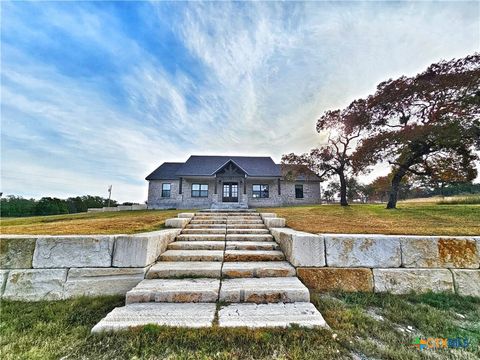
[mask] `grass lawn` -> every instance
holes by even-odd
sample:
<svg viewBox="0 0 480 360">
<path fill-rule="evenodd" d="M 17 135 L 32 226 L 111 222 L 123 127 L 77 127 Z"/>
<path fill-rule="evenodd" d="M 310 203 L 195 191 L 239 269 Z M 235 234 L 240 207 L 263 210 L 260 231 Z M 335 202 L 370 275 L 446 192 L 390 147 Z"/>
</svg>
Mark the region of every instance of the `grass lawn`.
<svg viewBox="0 0 480 360">
<path fill-rule="evenodd" d="M 408 295 L 404 296 L 365 294 L 341 294 L 313 295 L 312 300 L 332 327 L 332 331 L 300 328 L 250 330 L 242 328 L 232 329 L 211 328 L 194 330 L 151 326 L 112 334 L 90 335 L 90 328 L 114 307 L 123 305 L 124 297 L 83 298 L 65 301 L 30 303 L 4 301 L 2 305 L 0 333 L 0 348 L 3 359 L 179 359 L 347 359 L 478 359 L 480 355 L 480 299 L 471 298 L 448 294 Z M 467 337 L 470 343 L 466 350 L 426 350 L 420 351 L 411 345 L 415 337 Z"/>
<path fill-rule="evenodd" d="M 385 204 L 356 204 L 345 207 L 334 205 L 301 206 L 263 209 L 262 211 L 276 212 L 277 216 L 286 218 L 287 226 L 299 230 L 314 233 L 365 233 L 388 234 L 435 235 L 480 235 L 480 205 L 444 205 L 428 203 L 411 203 L 407 202 L 398 204 L 398 209 L 392 210 L 385 210 Z"/>
<path fill-rule="evenodd" d="M 19 218 L 4 218 L 0 219 L 0 229 L 2 234 L 40 234 L 57 235 L 80 234 L 127 234 L 144 232 L 157 230 L 163 228 L 165 220 L 172 217 L 176 217 L 178 213 L 186 211 L 184 210 L 147 210 L 143 211 L 128 211 L 96 213 L 85 213 L 61 215 L 27 217 Z"/>
</svg>

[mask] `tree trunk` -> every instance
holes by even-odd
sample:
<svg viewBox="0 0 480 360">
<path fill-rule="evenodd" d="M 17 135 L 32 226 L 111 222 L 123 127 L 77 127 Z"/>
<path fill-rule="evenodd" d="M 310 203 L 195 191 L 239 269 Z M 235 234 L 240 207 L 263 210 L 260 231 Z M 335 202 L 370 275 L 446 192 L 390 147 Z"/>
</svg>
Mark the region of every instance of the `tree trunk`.
<svg viewBox="0 0 480 360">
<path fill-rule="evenodd" d="M 348 206 L 347 197 L 347 182 L 344 174 L 343 173 L 339 173 L 340 183 L 340 205 L 343 206 Z"/>
<path fill-rule="evenodd" d="M 387 204 L 387 209 L 395 209 L 397 204 L 399 187 L 402 179 L 406 173 L 406 172 L 403 168 L 399 168 L 394 174 L 391 184 L 391 188 L 389 196 L 389 200 Z"/>
</svg>

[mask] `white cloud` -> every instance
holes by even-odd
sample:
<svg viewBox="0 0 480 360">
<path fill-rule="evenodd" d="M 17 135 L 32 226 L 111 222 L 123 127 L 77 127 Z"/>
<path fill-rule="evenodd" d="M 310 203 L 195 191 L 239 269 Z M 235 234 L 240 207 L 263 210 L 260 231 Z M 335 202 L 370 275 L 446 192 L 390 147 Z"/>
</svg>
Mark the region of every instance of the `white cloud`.
<svg viewBox="0 0 480 360">
<path fill-rule="evenodd" d="M 164 161 L 179 161 L 191 154 L 231 154 L 272 155 L 277 162 L 283 153 L 306 151 L 325 140 L 315 132 L 315 120 L 326 110 L 344 106 L 355 98 L 371 94 L 377 82 L 403 74 L 412 74 L 443 58 L 459 57 L 477 50 L 479 43 L 479 5 L 474 3 L 317 3 L 176 3 L 175 7 L 179 12 L 171 23 L 149 11 L 142 12 L 149 30 L 161 32 L 169 25 L 199 65 L 197 70 L 178 66 L 176 71 L 170 71 L 154 48 L 146 48 L 122 25 L 122 20 L 99 6 L 93 8 L 76 4 L 74 12 L 54 5 L 32 4 L 42 17 L 49 18 L 49 28 L 68 35 L 103 57 L 111 58 L 117 72 L 115 82 L 122 95 L 112 93 L 105 84 L 107 78 L 99 70 L 95 76 L 85 77 L 65 74 L 55 64 L 35 55 L 28 47 L 2 42 L 2 188 L 3 192 L 35 196 L 52 195 L 105 194 L 106 186 L 113 182 L 119 201 L 143 201 L 146 197 L 145 175 Z M 6 26 L 2 25 L 3 32 L 10 30 L 37 43 L 54 42 L 42 29 L 33 28 L 15 5 L 10 4 L 3 9 Z M 163 7 L 164 3 L 153 3 L 152 7 Z M 201 71 L 196 77 L 189 75 L 193 71 Z"/>
</svg>

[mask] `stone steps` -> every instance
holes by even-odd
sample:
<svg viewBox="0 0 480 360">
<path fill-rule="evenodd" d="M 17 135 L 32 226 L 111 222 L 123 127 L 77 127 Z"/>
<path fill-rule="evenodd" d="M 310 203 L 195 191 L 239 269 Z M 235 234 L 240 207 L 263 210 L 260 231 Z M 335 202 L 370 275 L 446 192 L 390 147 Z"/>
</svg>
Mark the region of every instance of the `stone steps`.
<svg viewBox="0 0 480 360">
<path fill-rule="evenodd" d="M 253 261 L 257 262 L 262 261 L 282 261 L 286 259 L 282 251 L 274 250 L 226 250 L 224 256 L 224 262 L 244 262 Z"/>
<path fill-rule="evenodd" d="M 292 303 L 254 304 L 247 303 L 231 304 L 220 309 L 218 315 L 219 327 L 246 327 L 250 328 L 273 327 L 288 327 L 294 325 L 312 328 L 317 327 L 329 328 L 319 311 L 309 302 L 296 302 Z"/>
<path fill-rule="evenodd" d="M 224 249 L 231 250 L 279 250 L 280 246 L 276 242 L 270 241 L 227 241 Z M 191 243 L 197 243 L 196 241 Z"/>
<path fill-rule="evenodd" d="M 227 225 L 243 224 L 241 225 L 250 224 L 263 224 L 263 220 L 259 219 L 260 220 L 234 220 L 228 219 L 227 221 L 226 219 Z M 192 221 L 194 221 L 193 219 Z"/>
<path fill-rule="evenodd" d="M 269 234 L 227 234 L 226 236 L 226 240 L 229 241 L 274 241 L 273 235 Z"/>
<path fill-rule="evenodd" d="M 167 249 L 170 250 L 221 250 L 225 249 L 225 243 L 221 241 L 176 241 L 168 245 Z"/>
<path fill-rule="evenodd" d="M 267 228 L 263 223 L 261 224 L 229 224 L 226 226 L 227 232 L 228 230 L 229 229 L 267 229 Z"/>
<path fill-rule="evenodd" d="M 211 326 L 215 316 L 216 310 L 216 303 L 135 303 L 122 307 L 116 308 L 112 311 L 96 325 L 92 328 L 92 333 L 97 333 L 107 331 L 114 331 L 125 330 L 133 327 L 151 324 L 162 326 L 172 326 L 196 328 L 207 327 Z"/>
<path fill-rule="evenodd" d="M 286 303 L 295 302 L 308 302 L 310 298 L 309 292 L 305 285 L 296 277 L 273 277 L 269 278 L 249 278 L 227 279 L 222 280 L 219 300 L 224 302 L 237 303 L 249 302 L 256 303 L 275 303 L 282 302 Z"/>
<path fill-rule="evenodd" d="M 226 234 L 226 228 L 224 227 L 222 228 L 187 228 L 182 230 L 182 234 Z"/>
<path fill-rule="evenodd" d="M 126 294 L 126 304 L 150 302 L 194 303 L 203 302 L 216 302 L 218 299 L 220 283 L 220 279 L 199 278 L 201 279 L 147 279 L 143 280 L 136 286 Z"/>
<path fill-rule="evenodd" d="M 192 220 L 191 219 L 190 224 L 200 224 L 204 225 L 209 224 L 226 224 L 227 221 L 225 220 Z"/>
<path fill-rule="evenodd" d="M 227 228 L 226 231 L 227 234 L 269 234 L 269 230 L 267 229 L 235 229 Z"/>
<path fill-rule="evenodd" d="M 185 228 L 184 230 L 187 229 L 225 229 L 226 231 L 226 224 L 193 224 L 189 223 Z"/>
<path fill-rule="evenodd" d="M 194 278 L 220 278 L 222 266 L 222 262 L 210 262 L 204 261 L 200 262 L 190 261 L 185 262 L 159 262 L 153 265 L 146 274 L 146 279 L 175 278 L 185 278 L 189 277 Z"/>
<path fill-rule="evenodd" d="M 194 217 L 160 256 L 159 261 L 150 267 L 143 280 L 126 294 L 126 306 L 114 309 L 93 328 L 91 332 L 112 331 L 149 324 L 189 327 L 211 327 L 217 314 L 219 327 L 243 326 L 252 328 L 263 327 L 286 327 L 294 324 L 310 327 L 328 327 L 318 310 L 309 302 L 309 291 L 296 276 L 296 269 L 288 262 L 258 213 L 234 210 L 197 212 Z M 233 304 L 216 309 L 219 301 Z"/>
<path fill-rule="evenodd" d="M 264 262 L 224 262 L 222 269 L 222 276 L 226 278 L 250 278 L 279 277 L 291 277 L 296 275 L 296 271 L 295 268 L 285 261 L 268 261 Z"/>
<path fill-rule="evenodd" d="M 206 261 L 210 262 L 215 261 L 221 262 L 223 260 L 224 254 L 223 250 L 168 250 L 162 254 L 159 259 L 161 261 L 175 262 L 196 261 Z"/>
<path fill-rule="evenodd" d="M 177 236 L 177 241 L 225 241 L 225 235 L 219 234 L 181 234 Z"/>
</svg>

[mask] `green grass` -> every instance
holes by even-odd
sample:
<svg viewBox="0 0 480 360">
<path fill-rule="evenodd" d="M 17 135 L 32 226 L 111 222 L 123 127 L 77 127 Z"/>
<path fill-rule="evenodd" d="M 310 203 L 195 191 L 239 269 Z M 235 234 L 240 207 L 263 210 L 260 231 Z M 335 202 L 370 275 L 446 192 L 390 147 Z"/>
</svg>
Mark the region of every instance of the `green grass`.
<svg viewBox="0 0 480 360">
<path fill-rule="evenodd" d="M 263 209 L 262 211 L 275 212 L 278 216 L 286 218 L 287 226 L 299 230 L 314 233 L 359 233 L 382 234 L 441 235 L 480 235 L 480 205 L 440 205 L 433 203 L 409 203 L 399 203 L 397 209 L 391 210 L 385 209 L 385 204 L 354 204 L 347 207 L 336 205 L 299 206 Z"/>
<path fill-rule="evenodd" d="M 312 296 L 312 300 L 332 327 L 332 331 L 302 328 L 249 330 L 244 328 L 224 329 L 216 327 L 196 330 L 150 326 L 112 334 L 90 335 L 90 328 L 114 307 L 123 305 L 123 297 L 84 298 L 64 301 L 29 303 L 3 301 L 1 310 L 0 345 L 3 359 L 104 359 L 335 359 L 350 358 L 355 355 L 362 359 L 478 359 L 480 355 L 480 299 L 458 296 L 451 294 L 433 294 L 397 296 L 391 295 L 338 293 Z M 467 350 L 420 351 L 409 345 L 416 336 L 433 337 L 468 337 L 471 343 Z"/>
<path fill-rule="evenodd" d="M 94 213 L 86 213 L 59 215 L 26 217 L 18 218 L 4 218 L 0 219 L 0 228 L 2 234 L 42 234 L 57 235 L 80 234 L 127 234 L 144 232 L 158 230 L 164 227 L 165 220 L 172 217 L 176 217 L 178 213 L 187 211 L 185 210 L 147 210 L 143 211 L 126 211 Z"/>
<path fill-rule="evenodd" d="M 477 195 L 473 196 L 467 196 L 463 197 L 447 198 L 448 199 L 438 201 L 437 204 L 444 205 L 465 205 L 472 204 L 470 205 L 476 204 L 480 204 L 480 195 Z"/>
</svg>

